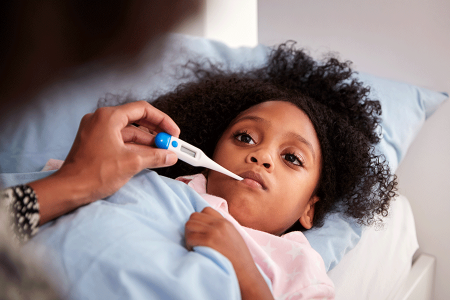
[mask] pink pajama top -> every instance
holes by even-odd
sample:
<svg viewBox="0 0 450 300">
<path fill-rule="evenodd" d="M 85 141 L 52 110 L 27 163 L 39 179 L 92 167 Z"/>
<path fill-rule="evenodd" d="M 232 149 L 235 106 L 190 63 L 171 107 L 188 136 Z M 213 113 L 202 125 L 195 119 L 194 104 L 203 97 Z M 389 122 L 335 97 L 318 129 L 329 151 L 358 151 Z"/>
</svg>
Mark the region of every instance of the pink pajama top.
<svg viewBox="0 0 450 300">
<path fill-rule="evenodd" d="M 255 262 L 270 280 L 272 284 L 272 292 L 275 299 L 334 299 L 334 284 L 327 275 L 323 261 L 321 257 L 310 245 L 303 233 L 298 231 L 285 234 L 281 236 L 277 236 L 264 232 L 241 226 L 228 212 L 227 202 L 223 199 L 206 193 L 206 178 L 201 174 L 191 176 L 181 177 L 177 179 L 187 184 L 203 197 L 212 207 L 218 211 L 229 221 L 234 225 L 245 241 Z"/>
</svg>

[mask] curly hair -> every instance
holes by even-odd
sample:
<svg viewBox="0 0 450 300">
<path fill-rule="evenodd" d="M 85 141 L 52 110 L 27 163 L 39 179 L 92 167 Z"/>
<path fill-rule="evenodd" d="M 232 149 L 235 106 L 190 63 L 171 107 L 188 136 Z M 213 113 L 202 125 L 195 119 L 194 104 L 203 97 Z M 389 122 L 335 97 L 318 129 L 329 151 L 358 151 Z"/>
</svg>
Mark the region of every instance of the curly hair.
<svg viewBox="0 0 450 300">
<path fill-rule="evenodd" d="M 314 226 L 318 227 L 322 226 L 326 215 L 334 211 L 339 211 L 365 225 L 382 224 L 382 217 L 387 216 L 390 200 L 396 193 L 396 176 L 391 174 L 385 158 L 374 151 L 374 147 L 379 141 L 378 125 L 381 119 L 381 106 L 379 101 L 368 99 L 369 89 L 354 78 L 354 71 L 350 68 L 351 62 L 341 62 L 332 55 L 322 62 L 316 61 L 303 51 L 295 49 L 295 43 L 289 42 L 274 48 L 265 66 L 249 70 L 230 71 L 208 62 L 190 62 L 185 66 L 192 78 L 190 82 L 179 85 L 175 91 L 158 97 L 152 104 L 169 115 L 178 125 L 181 130 L 180 138 L 203 150 L 209 157 L 213 155 L 217 142 L 232 120 L 241 112 L 257 104 L 272 100 L 287 101 L 294 104 L 306 113 L 313 125 L 320 143 L 322 155 L 322 169 L 316 193 L 320 200 L 315 205 Z M 160 174 L 173 178 L 178 176 L 198 173 L 203 170 L 180 161 L 173 167 L 155 170 Z M 304 230 L 298 221 L 290 230 Z"/>
</svg>

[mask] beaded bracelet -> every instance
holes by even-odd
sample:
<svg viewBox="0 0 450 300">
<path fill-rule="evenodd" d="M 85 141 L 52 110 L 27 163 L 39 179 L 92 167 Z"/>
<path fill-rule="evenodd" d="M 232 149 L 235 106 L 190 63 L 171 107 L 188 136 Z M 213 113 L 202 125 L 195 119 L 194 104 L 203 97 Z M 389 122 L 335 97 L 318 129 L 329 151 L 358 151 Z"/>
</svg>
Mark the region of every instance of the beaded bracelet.
<svg viewBox="0 0 450 300">
<path fill-rule="evenodd" d="M 8 207 L 12 228 L 18 239 L 22 241 L 26 241 L 37 233 L 39 229 L 39 219 L 40 221 L 39 204 L 35 192 L 29 185 L 20 185 L 2 190 L 0 197 L 2 203 Z"/>
</svg>

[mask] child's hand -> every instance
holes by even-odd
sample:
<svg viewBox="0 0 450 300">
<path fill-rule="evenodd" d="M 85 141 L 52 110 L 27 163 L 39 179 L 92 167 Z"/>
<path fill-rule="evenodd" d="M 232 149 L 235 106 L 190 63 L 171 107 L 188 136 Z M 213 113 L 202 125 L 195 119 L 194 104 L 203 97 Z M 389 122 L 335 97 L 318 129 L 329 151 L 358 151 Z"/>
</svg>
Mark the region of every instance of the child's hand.
<svg viewBox="0 0 450 300">
<path fill-rule="evenodd" d="M 191 215 L 185 227 L 186 248 L 191 251 L 196 246 L 206 246 L 214 249 L 229 259 L 235 270 L 240 286 L 242 299 L 273 299 L 270 290 L 256 267 L 250 252 L 244 240 L 232 223 L 227 220 L 218 212 L 210 207 L 205 207 L 201 213 L 196 212 Z"/>
<path fill-rule="evenodd" d="M 244 267 L 249 264 L 254 265 L 253 259 L 243 239 L 237 229 L 217 211 L 210 207 L 205 207 L 202 212 L 196 212 L 191 215 L 185 227 L 186 246 L 188 250 L 192 250 L 194 246 L 206 246 L 214 249 L 222 254 L 230 260 L 235 268 Z"/>
</svg>

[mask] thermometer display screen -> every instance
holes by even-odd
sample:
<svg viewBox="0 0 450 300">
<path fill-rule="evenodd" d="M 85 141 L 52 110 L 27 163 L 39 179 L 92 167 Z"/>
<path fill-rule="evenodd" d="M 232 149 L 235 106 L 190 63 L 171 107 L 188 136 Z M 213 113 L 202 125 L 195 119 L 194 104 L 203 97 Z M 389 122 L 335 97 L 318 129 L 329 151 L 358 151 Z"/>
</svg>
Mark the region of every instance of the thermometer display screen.
<svg viewBox="0 0 450 300">
<path fill-rule="evenodd" d="M 184 147 L 185 146 L 181 146 L 180 149 L 183 152 L 193 157 L 195 157 L 196 153 L 196 152 Z"/>
</svg>

